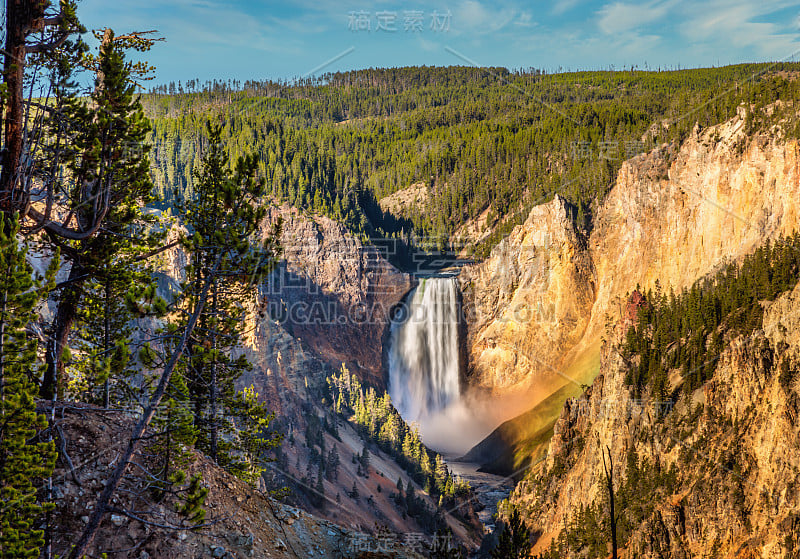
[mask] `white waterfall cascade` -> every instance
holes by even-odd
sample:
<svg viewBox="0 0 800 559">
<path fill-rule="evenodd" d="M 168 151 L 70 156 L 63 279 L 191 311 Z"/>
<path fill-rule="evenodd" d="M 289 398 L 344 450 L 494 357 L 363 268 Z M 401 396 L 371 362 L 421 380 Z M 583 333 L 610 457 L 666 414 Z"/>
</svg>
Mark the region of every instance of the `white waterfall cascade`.
<svg viewBox="0 0 800 559">
<path fill-rule="evenodd" d="M 430 278 L 425 280 L 408 296 L 405 309 L 392 324 L 388 359 L 389 371 L 389 391 L 393 404 L 407 422 L 418 424 L 425 443 L 446 452 L 460 452 L 468 448 L 461 440 L 465 432 L 458 433 L 472 415 L 461 400 L 460 390 L 459 321 L 458 285 L 455 278 Z"/>
</svg>

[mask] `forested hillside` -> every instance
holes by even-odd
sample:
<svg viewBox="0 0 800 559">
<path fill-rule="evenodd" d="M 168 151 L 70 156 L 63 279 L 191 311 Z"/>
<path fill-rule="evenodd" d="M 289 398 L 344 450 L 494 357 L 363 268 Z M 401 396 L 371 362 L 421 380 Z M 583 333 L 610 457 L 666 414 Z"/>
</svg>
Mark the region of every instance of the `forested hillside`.
<svg viewBox="0 0 800 559">
<path fill-rule="evenodd" d="M 748 125 L 753 133 L 783 118 L 800 94 L 794 63 L 741 65 L 697 70 L 591 72 L 548 74 L 535 70 L 512 72 L 502 68 L 424 67 L 368 70 L 330 74 L 294 82 L 197 82 L 157 87 L 142 99 L 152 122 L 152 162 L 159 195 L 167 205 L 192 189 L 192 174 L 203 146 L 206 120 L 222 123 L 224 140 L 233 157 L 253 150 L 259 155 L 258 170 L 275 198 L 336 218 L 362 236 L 400 236 L 417 243 L 425 236 L 427 246 L 444 248 L 463 225 L 488 210 L 487 225 L 494 231 L 476 248 L 482 256 L 529 213 L 530 207 L 549 200 L 557 191 L 577 208 L 574 218 L 581 228 L 590 229 L 592 211 L 610 188 L 622 161 L 650 149 L 684 139 L 697 123 L 703 128 L 730 118 L 742 103 L 750 103 Z M 402 215 L 384 215 L 376 201 L 420 181 L 426 185 L 428 195 L 424 203 L 406 208 Z M 796 136 L 795 118 L 784 129 Z M 776 112 L 771 105 L 779 98 L 781 103 Z"/>
<path fill-rule="evenodd" d="M 680 369 L 686 380 L 682 389 L 690 393 L 703 385 L 714 373 L 721 353 L 727 347 L 725 336 L 748 335 L 763 326 L 764 307 L 761 301 L 771 301 L 797 284 L 800 273 L 800 232 L 791 237 L 778 240 L 774 245 L 770 242 L 744 258 L 741 264 L 731 263 L 714 276 L 697 282 L 688 290 L 684 290 L 679 294 L 648 291 L 640 302 L 635 323 L 627 330 L 623 350 L 625 357 L 639 356 L 638 362 L 626 378 L 626 383 L 632 385 L 640 395 L 647 389 L 663 401 L 670 399 L 669 370 Z"/>
<path fill-rule="evenodd" d="M 796 464 L 792 453 L 796 447 L 797 371 L 798 249 L 798 234 L 758 248 L 755 252 L 698 281 L 679 294 L 648 291 L 646 297 L 636 290 L 628 300 L 629 321 L 616 325 L 612 342 L 604 349 L 604 368 L 590 388 L 564 406 L 546 458 L 532 468 L 511 499 L 531 519 L 538 558 L 606 557 L 610 533 L 630 557 L 764 557 L 768 548 L 775 557 L 797 557 Z M 556 509 L 558 500 L 577 502 L 567 513 L 560 509 L 556 527 L 546 537 L 540 520 Z M 582 476 L 590 482 L 581 492 L 568 485 Z M 605 430 L 614 431 L 614 437 L 605 438 Z"/>
</svg>

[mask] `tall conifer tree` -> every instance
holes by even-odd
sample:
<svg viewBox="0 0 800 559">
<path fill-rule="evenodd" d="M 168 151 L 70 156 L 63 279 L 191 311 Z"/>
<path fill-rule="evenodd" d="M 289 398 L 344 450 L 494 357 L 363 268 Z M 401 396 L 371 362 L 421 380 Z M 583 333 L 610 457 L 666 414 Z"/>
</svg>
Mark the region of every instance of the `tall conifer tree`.
<svg viewBox="0 0 800 559">
<path fill-rule="evenodd" d="M 91 297 L 104 306 L 103 315 L 107 318 L 123 309 L 113 303 L 122 298 L 134 286 L 144 289 L 150 277 L 139 261 L 139 256 L 155 247 L 162 237 L 153 233 L 154 217 L 144 211 L 152 199 L 153 186 L 149 173 L 148 147 L 144 142 L 151 127 L 143 112 L 131 75 L 139 66 L 125 60 L 124 51 L 128 48 L 147 50 L 152 42 L 135 36 L 116 37 L 110 29 L 104 31 L 98 57 L 86 59 L 96 73 L 96 83 L 88 104 L 79 98 L 76 85 L 69 78 L 74 70 L 74 65 L 64 64 L 59 70 L 57 98 L 60 104 L 58 112 L 54 113 L 52 127 L 62 132 L 54 137 L 64 137 L 61 157 L 67 171 L 59 188 L 68 198 L 70 215 L 86 237 L 68 242 L 51 233 L 51 239 L 60 246 L 70 265 L 69 278 L 61 293 L 46 354 L 47 366 L 41 388 L 41 397 L 65 396 L 64 357 L 70 334 L 86 297 Z M 104 356 L 112 353 L 114 342 L 109 321 L 105 320 L 99 342 Z"/>
<path fill-rule="evenodd" d="M 43 531 L 36 528 L 36 523 L 45 508 L 37 499 L 37 483 L 49 476 L 54 468 L 55 452 L 53 442 L 36 442 L 37 433 L 48 426 L 45 417 L 36 412 L 35 401 L 36 388 L 32 380 L 35 376 L 36 341 L 27 337 L 26 326 L 35 320 L 35 307 L 56 273 L 52 266 L 45 279 L 32 277 L 32 269 L 26 259 L 26 252 L 18 247 L 16 235 L 19 227 L 17 218 L 3 213 L 0 222 L 0 273 L 4 279 L 0 282 L 0 558 L 38 557 L 44 538 Z"/>
<path fill-rule="evenodd" d="M 268 418 L 265 410 L 251 394 L 237 394 L 234 383 L 251 365 L 243 354 L 235 356 L 242 344 L 248 305 L 261 278 L 270 271 L 278 252 L 276 230 L 264 240 L 256 240 L 266 210 L 260 204 L 265 182 L 256 178 L 257 160 L 255 156 L 240 156 L 232 170 L 221 138 L 222 126 L 208 124 L 208 147 L 196 177 L 193 199 L 187 202 L 184 211 L 184 220 L 189 232 L 184 244 L 191 256 L 184 285 L 185 309 L 188 315 L 193 312 L 201 289 L 217 262 L 206 304 L 198 320 L 198 327 L 189 341 L 186 380 L 193 406 L 198 448 L 224 467 L 249 479 L 252 468 L 247 463 L 260 453 L 252 447 L 255 440 L 262 440 L 265 447 L 276 444 L 271 437 L 253 438 L 253 430 L 264 432 Z M 249 429 L 250 433 L 237 433 L 237 426 Z"/>
</svg>

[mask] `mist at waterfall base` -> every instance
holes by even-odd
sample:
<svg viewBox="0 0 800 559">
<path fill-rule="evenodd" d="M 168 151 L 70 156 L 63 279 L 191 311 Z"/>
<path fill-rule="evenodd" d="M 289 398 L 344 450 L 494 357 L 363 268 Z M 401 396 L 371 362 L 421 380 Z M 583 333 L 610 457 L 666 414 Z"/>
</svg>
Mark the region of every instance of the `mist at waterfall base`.
<svg viewBox="0 0 800 559">
<path fill-rule="evenodd" d="M 389 392 L 394 405 L 408 424 L 418 424 L 422 438 L 427 446 L 445 455 L 461 456 L 490 433 L 496 424 L 481 413 L 482 403 L 463 396 L 460 389 L 459 318 L 458 286 L 455 278 L 430 278 L 423 280 L 409 296 L 392 323 L 388 361 L 389 369 Z"/>
</svg>

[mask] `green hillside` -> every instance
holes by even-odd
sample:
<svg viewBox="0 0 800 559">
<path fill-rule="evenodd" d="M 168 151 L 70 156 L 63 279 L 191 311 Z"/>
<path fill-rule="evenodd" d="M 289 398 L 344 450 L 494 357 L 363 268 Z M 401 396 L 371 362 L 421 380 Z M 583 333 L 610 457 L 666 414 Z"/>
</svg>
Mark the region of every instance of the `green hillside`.
<svg viewBox="0 0 800 559">
<path fill-rule="evenodd" d="M 763 125 L 759 110 L 779 98 L 790 103 L 800 96 L 796 75 L 798 63 L 736 65 L 719 68 L 667 71 L 614 71 L 546 74 L 537 70 L 513 73 L 503 68 L 425 67 L 365 70 L 332 74 L 290 83 L 264 82 L 192 82 L 157 87 L 143 99 L 148 116 L 153 119 L 152 154 L 156 185 L 164 205 L 192 190 L 192 171 L 197 167 L 207 119 L 223 124 L 223 139 L 233 158 L 254 149 L 259 154 L 259 170 L 275 198 L 333 217 L 363 237 L 399 237 L 414 243 L 444 248 L 460 226 L 487 210 L 493 234 L 476 248 L 481 257 L 535 206 L 560 193 L 577 208 L 574 218 L 581 227 L 590 228 L 592 210 L 610 188 L 621 162 L 636 154 L 686 137 L 697 122 L 702 128 L 732 117 L 743 101 L 752 104 L 751 127 Z M 376 201 L 412 184 L 424 182 L 429 193 L 425 204 L 407 209 L 404 215 L 383 215 Z"/>
</svg>

